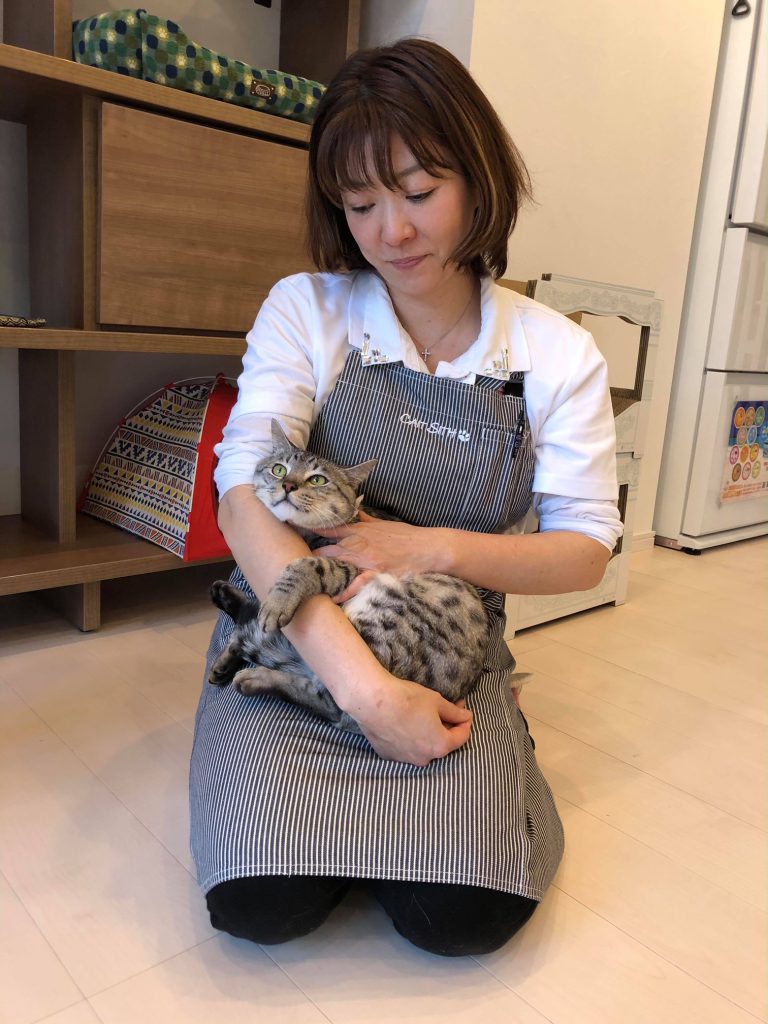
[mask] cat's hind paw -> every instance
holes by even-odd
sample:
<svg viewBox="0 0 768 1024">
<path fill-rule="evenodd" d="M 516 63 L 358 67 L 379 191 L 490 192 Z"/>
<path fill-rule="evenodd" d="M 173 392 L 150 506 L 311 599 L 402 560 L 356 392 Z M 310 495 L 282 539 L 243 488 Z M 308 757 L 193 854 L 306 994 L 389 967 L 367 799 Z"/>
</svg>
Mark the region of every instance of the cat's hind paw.
<svg viewBox="0 0 768 1024">
<path fill-rule="evenodd" d="M 218 668 L 215 664 L 212 668 L 207 680 L 209 684 L 219 687 L 225 686 L 232 681 L 233 673 L 230 668 Z"/>
<path fill-rule="evenodd" d="M 260 693 L 277 692 L 279 682 L 283 682 L 283 673 L 263 666 L 255 666 L 242 669 L 235 674 L 233 681 L 235 688 L 245 696 L 253 696 Z"/>
<path fill-rule="evenodd" d="M 244 593 L 233 586 L 226 581 L 218 580 L 211 585 L 210 592 L 210 596 L 213 603 L 232 618 L 236 620 L 239 611 L 247 599 Z"/>
</svg>

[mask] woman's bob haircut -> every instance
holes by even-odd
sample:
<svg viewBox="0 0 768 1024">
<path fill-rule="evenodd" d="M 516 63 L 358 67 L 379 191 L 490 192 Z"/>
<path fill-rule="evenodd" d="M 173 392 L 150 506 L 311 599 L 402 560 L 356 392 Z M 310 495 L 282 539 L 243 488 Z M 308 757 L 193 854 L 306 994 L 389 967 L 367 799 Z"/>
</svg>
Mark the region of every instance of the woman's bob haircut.
<svg viewBox="0 0 768 1024">
<path fill-rule="evenodd" d="M 503 276 L 507 265 L 507 243 L 523 201 L 531 198 L 530 178 L 522 159 L 487 98 L 458 59 L 441 46 L 427 40 L 406 38 L 390 46 L 358 51 L 349 58 L 331 82 L 319 104 L 310 139 L 307 202 L 308 240 L 310 253 L 319 270 L 335 272 L 369 268 L 348 228 L 341 200 L 342 191 L 363 189 L 377 180 L 393 190 L 399 187 L 391 156 L 391 139 L 398 135 L 426 172 L 438 177 L 446 168 L 462 175 L 474 191 L 477 207 L 472 227 L 451 257 L 454 263 L 479 275 Z"/>
</svg>

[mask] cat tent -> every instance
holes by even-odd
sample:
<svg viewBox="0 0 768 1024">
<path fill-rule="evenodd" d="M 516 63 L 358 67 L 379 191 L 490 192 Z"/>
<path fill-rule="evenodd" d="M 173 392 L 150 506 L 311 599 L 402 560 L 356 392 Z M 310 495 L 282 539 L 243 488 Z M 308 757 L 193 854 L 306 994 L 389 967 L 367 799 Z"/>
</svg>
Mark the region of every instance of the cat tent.
<svg viewBox="0 0 768 1024">
<path fill-rule="evenodd" d="M 215 460 L 213 447 L 220 439 L 238 392 L 233 382 L 220 375 L 215 378 L 197 378 L 171 383 L 140 403 L 118 425 L 99 458 L 83 490 L 78 507 L 80 511 L 120 527 L 162 547 L 186 561 L 227 557 L 231 554 L 217 524 L 217 501 L 213 479 Z"/>
</svg>

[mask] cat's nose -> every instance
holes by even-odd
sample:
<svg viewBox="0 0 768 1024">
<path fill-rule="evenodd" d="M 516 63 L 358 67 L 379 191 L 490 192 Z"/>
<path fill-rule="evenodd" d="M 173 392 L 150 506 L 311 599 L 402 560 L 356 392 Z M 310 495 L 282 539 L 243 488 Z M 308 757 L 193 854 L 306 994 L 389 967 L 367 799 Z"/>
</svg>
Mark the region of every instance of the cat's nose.
<svg viewBox="0 0 768 1024">
<path fill-rule="evenodd" d="M 297 484 L 289 481 L 284 481 L 282 485 L 285 493 L 287 494 L 297 489 Z"/>
</svg>

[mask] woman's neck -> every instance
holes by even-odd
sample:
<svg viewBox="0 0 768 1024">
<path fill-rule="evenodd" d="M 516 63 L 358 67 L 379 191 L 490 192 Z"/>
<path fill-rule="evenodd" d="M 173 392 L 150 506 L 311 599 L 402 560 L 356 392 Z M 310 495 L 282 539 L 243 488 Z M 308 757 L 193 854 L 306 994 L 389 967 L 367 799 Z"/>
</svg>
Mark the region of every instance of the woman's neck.
<svg viewBox="0 0 768 1024">
<path fill-rule="evenodd" d="M 451 361 L 463 353 L 477 338 L 480 327 L 480 291 L 478 279 L 472 274 L 456 274 L 438 294 L 434 292 L 427 296 L 392 296 L 392 302 L 399 321 L 410 337 L 422 358 L 432 373 L 440 361 Z"/>
</svg>

